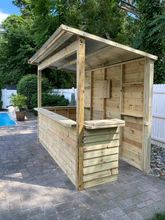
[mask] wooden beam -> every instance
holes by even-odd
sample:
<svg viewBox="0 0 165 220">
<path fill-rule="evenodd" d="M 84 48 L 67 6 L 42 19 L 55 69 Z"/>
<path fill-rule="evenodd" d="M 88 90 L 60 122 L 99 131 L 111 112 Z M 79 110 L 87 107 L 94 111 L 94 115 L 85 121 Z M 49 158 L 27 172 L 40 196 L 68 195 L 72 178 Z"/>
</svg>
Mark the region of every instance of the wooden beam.
<svg viewBox="0 0 165 220">
<path fill-rule="evenodd" d="M 47 57 L 58 49 L 59 52 L 59 48 L 65 44 L 65 42 L 68 42 L 73 35 L 74 34 L 69 33 L 67 34 L 66 35 L 64 31 L 62 34 L 61 32 L 61 36 L 57 37 L 59 38 L 52 42 L 54 43 L 52 44 L 47 48 L 46 49 L 45 51 L 44 49 L 44 53 L 43 53 L 38 57 L 37 62 L 39 63 Z"/>
<path fill-rule="evenodd" d="M 104 43 L 111 46 L 125 50 L 133 53 L 138 54 L 142 56 L 147 57 L 151 59 L 156 60 L 158 59 L 158 57 L 148 53 L 135 49 L 125 45 L 123 45 L 119 43 L 117 43 L 113 41 L 105 39 L 95 35 L 91 34 L 88 33 L 75 28 L 70 27 L 65 25 L 61 25 L 62 29 L 75 34 L 81 36 L 85 38 L 89 38 L 89 39 Z"/>
<path fill-rule="evenodd" d="M 63 36 L 65 32 L 62 28 L 62 26 L 60 26 L 54 33 L 43 45 L 31 58 L 28 62 L 30 63 L 34 63 L 39 57 L 43 55 L 45 51 L 51 47 L 60 37 L 61 39 L 61 36 Z"/>
<path fill-rule="evenodd" d="M 145 62 L 144 83 L 144 106 L 143 104 L 144 109 L 144 113 L 143 130 L 143 169 L 144 173 L 149 173 L 150 169 L 150 165 L 151 149 L 151 130 L 152 112 L 152 102 L 153 88 L 153 84 L 154 66 L 154 61 L 146 57 Z"/>
<path fill-rule="evenodd" d="M 38 67 L 39 70 L 42 70 L 50 66 L 56 62 L 60 61 L 60 60 L 64 59 L 69 56 L 70 56 L 76 52 L 77 48 L 77 41 L 74 42 L 68 46 L 63 49 L 52 56 L 48 58 L 42 62 L 41 63 Z"/>
<path fill-rule="evenodd" d="M 37 97 L 38 103 L 38 108 L 42 106 L 42 73 L 38 68 L 38 74 L 37 81 L 38 91 L 37 95 L 38 93 Z"/>
<path fill-rule="evenodd" d="M 107 46 L 105 47 L 104 47 L 87 55 L 86 56 L 86 60 L 87 62 L 88 58 L 98 55 L 100 53 L 104 52 L 104 49 L 108 47 Z M 71 61 L 70 61 L 58 67 L 59 69 L 62 68 L 60 69 L 64 68 L 68 68 L 66 67 L 76 64 L 77 60 L 76 59 Z M 84 64 L 89 67 L 87 64 L 88 63 Z"/>
<path fill-rule="evenodd" d="M 77 124 L 77 128 L 78 154 L 78 162 L 79 160 L 78 169 L 78 182 L 77 186 L 79 190 L 83 189 L 83 141 L 82 143 L 84 128 L 84 93 L 85 75 L 85 39 L 81 37 L 78 37 L 77 59 L 77 113 L 76 118 Z"/>
</svg>

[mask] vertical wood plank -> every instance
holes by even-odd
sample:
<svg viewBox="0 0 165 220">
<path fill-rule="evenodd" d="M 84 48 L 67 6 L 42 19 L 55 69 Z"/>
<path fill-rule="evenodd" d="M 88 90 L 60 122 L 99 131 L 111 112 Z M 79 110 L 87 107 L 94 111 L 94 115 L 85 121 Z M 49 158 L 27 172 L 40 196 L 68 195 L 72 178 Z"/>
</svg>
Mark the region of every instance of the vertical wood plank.
<svg viewBox="0 0 165 220">
<path fill-rule="evenodd" d="M 42 71 L 38 69 L 38 73 L 37 76 L 38 74 L 37 80 L 38 78 L 37 82 L 38 86 L 38 94 L 37 98 L 38 102 L 38 107 L 41 107 L 42 105 Z"/>
<path fill-rule="evenodd" d="M 106 119 L 106 108 L 107 98 L 104 98 L 103 101 L 103 119 Z M 107 70 L 105 67 L 104 72 L 104 80 L 107 80 Z M 103 88 L 107 90 L 109 88 Z M 106 90 L 106 92 L 107 92 L 107 91 Z"/>
<path fill-rule="evenodd" d="M 123 111 L 123 82 L 124 68 L 123 64 L 121 64 L 121 70 L 120 83 L 120 113 L 124 112 Z"/>
<path fill-rule="evenodd" d="M 144 112 L 143 131 L 143 169 L 144 173 L 148 173 L 150 170 L 150 166 L 151 148 L 151 130 L 152 112 L 152 104 L 153 86 L 154 67 L 154 61 L 146 57 L 145 62 L 144 83 Z"/>
<path fill-rule="evenodd" d="M 93 118 L 93 87 L 94 77 L 94 73 L 95 72 L 91 71 L 91 88 L 90 101 L 90 120 L 94 119 Z"/>
<path fill-rule="evenodd" d="M 120 114 L 123 112 L 123 80 L 124 70 L 124 66 L 125 65 L 121 64 L 121 68 L 120 81 Z M 120 140 L 119 149 L 119 154 L 122 155 L 122 147 L 123 133 L 123 129 L 125 129 L 121 127 L 120 130 L 120 138 L 119 142 Z M 122 120 L 122 115 L 120 115 L 120 117 Z"/>
<path fill-rule="evenodd" d="M 77 113 L 76 117 L 77 125 L 77 132 L 78 150 L 78 180 L 77 187 L 79 190 L 83 189 L 83 149 L 82 142 L 84 126 L 84 95 L 85 77 L 85 39 L 81 37 L 78 37 L 77 59 Z"/>
</svg>

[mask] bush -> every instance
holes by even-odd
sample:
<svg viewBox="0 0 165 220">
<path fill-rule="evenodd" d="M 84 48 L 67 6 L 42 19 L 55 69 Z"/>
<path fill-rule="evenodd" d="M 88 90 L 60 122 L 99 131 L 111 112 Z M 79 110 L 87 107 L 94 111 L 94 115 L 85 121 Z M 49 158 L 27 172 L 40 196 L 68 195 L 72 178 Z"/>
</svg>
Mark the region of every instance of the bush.
<svg viewBox="0 0 165 220">
<path fill-rule="evenodd" d="M 155 216 L 151 219 L 149 220 L 165 220 L 165 213 L 157 213 L 159 214 L 155 214 Z"/>
<path fill-rule="evenodd" d="M 0 99 L 0 110 L 2 110 L 2 107 L 3 103 Z"/>
<path fill-rule="evenodd" d="M 66 106 L 70 103 L 69 102 L 68 100 L 63 97 L 65 96 L 53 95 L 45 93 L 43 93 L 42 96 L 42 106 Z M 31 103 L 33 107 L 33 108 L 37 106 L 37 94 L 34 94 L 31 99 Z"/>
<path fill-rule="evenodd" d="M 27 106 L 30 110 L 31 109 L 35 107 L 37 106 L 35 105 L 34 105 L 32 100 L 32 96 L 35 95 L 37 96 L 37 76 L 32 74 L 30 74 L 25 76 L 18 82 L 17 87 L 17 91 L 18 93 L 23 95 L 27 97 Z M 42 81 L 42 92 L 48 92 L 50 88 L 48 80 L 45 78 L 43 78 Z"/>
<path fill-rule="evenodd" d="M 2 108 L 3 102 L 1 101 L 2 95 L 2 86 L 0 82 L 0 111 Z"/>
</svg>

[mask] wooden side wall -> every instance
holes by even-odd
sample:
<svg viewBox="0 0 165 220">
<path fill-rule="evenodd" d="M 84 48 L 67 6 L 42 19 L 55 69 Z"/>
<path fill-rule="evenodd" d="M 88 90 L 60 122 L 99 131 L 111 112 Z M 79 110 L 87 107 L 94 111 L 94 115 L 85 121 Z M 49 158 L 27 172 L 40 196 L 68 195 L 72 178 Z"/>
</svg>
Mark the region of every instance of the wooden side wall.
<svg viewBox="0 0 165 220">
<path fill-rule="evenodd" d="M 67 118 L 72 120 L 76 121 L 76 105 L 75 107 L 69 106 L 54 106 L 50 107 L 46 107 L 45 109 L 49 110 L 50 111 L 54 112 Z"/>
<path fill-rule="evenodd" d="M 39 112 L 38 118 L 39 124 L 38 129 L 39 127 L 39 139 L 41 143 L 60 167 L 62 169 L 72 182 L 75 186 L 77 183 L 77 153 L 78 155 L 77 148 L 77 147 L 76 127 L 74 128 L 65 127 L 53 120 L 40 113 Z"/>
<path fill-rule="evenodd" d="M 106 128 L 108 129 L 103 129 L 89 130 L 85 129 L 84 133 L 83 144 L 83 188 L 87 188 L 104 183 L 113 181 L 117 179 L 118 169 L 119 146 L 119 128 Z"/>
<path fill-rule="evenodd" d="M 120 118 L 126 121 L 126 125 L 121 131 L 120 156 L 121 158 L 139 169 L 143 170 L 143 142 L 144 138 L 143 135 L 144 113 L 144 84 L 145 62 L 144 58 L 139 60 L 131 61 L 121 64 L 115 65 L 105 68 L 90 71 L 86 72 L 85 89 L 85 120 L 99 119 Z"/>
</svg>

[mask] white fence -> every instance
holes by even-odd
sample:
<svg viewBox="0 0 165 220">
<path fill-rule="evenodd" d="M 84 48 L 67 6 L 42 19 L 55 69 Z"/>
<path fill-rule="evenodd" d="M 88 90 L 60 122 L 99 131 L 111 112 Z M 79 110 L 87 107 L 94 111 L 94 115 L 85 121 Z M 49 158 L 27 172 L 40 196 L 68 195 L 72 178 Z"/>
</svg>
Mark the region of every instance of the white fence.
<svg viewBox="0 0 165 220">
<path fill-rule="evenodd" d="M 70 88 L 72 89 L 53 89 L 51 93 L 57 95 L 63 95 L 67 100 L 68 98 L 70 104 L 71 101 L 75 103 L 77 99 L 77 93 L 75 88 Z M 7 109 L 8 105 L 9 107 L 11 103 L 10 102 L 10 96 L 13 94 L 17 94 L 17 90 L 2 89 L 2 100 L 3 104 L 2 107 L 3 109 Z"/>
<path fill-rule="evenodd" d="M 16 94 L 17 92 L 17 90 L 2 89 L 2 101 L 3 103 L 2 107 L 3 109 L 7 109 L 7 107 L 11 105 L 10 100 L 10 98 L 12 94 Z"/>
<path fill-rule="evenodd" d="M 165 146 L 165 84 L 155 84 L 153 88 L 153 109 L 152 116 L 153 114 L 152 127 L 152 142 L 156 143 L 157 144 Z M 70 88 L 72 89 L 54 89 L 52 90 L 52 94 L 60 95 L 64 95 L 65 98 L 69 100 L 70 103 L 74 95 L 76 101 L 77 99 L 77 93 L 75 88 Z M 17 93 L 17 91 L 15 90 L 2 89 L 2 93 L 3 109 L 6 109 L 10 104 L 10 96 Z"/>
<path fill-rule="evenodd" d="M 54 89 L 52 90 L 52 94 L 58 95 L 62 95 L 67 99 L 68 99 L 70 103 L 73 95 L 74 95 L 75 99 L 76 102 L 77 98 L 77 93 L 75 88 L 74 87 L 70 89 Z"/>
<path fill-rule="evenodd" d="M 153 115 L 152 124 L 152 142 L 156 143 L 156 144 L 165 146 L 165 84 L 155 84 L 153 88 L 153 108 L 152 117 Z"/>
</svg>

